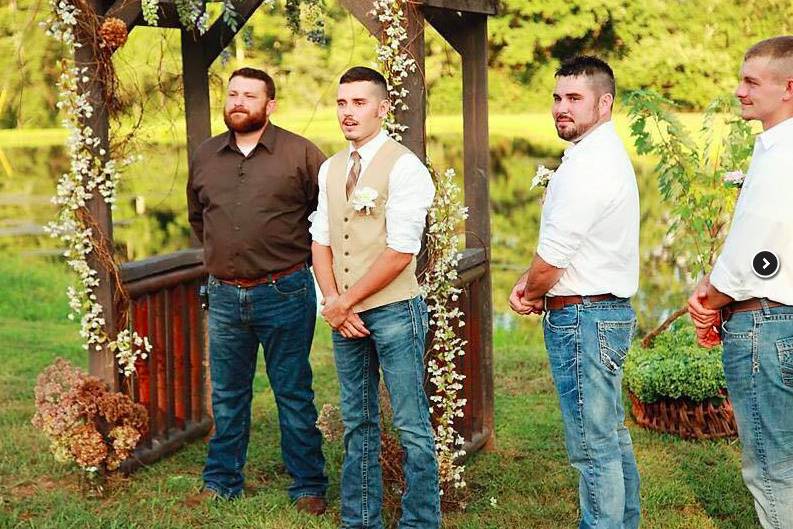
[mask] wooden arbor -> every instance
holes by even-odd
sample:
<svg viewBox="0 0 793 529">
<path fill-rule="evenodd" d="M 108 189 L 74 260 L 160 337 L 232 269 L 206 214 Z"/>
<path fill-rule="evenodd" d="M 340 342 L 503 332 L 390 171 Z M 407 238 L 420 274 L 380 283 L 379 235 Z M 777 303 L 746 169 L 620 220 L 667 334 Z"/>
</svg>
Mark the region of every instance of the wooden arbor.
<svg viewBox="0 0 793 529">
<path fill-rule="evenodd" d="M 463 71 L 464 157 L 464 194 L 470 215 L 466 223 L 466 248 L 459 266 L 460 303 L 467 323 L 460 331 L 468 343 L 459 367 L 465 378 L 463 396 L 467 401 L 458 431 L 464 436 L 469 454 L 493 442 L 492 310 L 491 281 L 488 257 L 490 246 L 489 194 L 488 189 L 487 16 L 495 14 L 497 0 L 412 0 L 408 6 L 408 48 L 419 69 L 406 80 L 408 111 L 398 113 L 398 120 L 409 127 L 402 142 L 422 159 L 426 158 L 426 90 L 423 82 L 425 21 L 433 26 L 461 56 Z M 113 355 L 107 350 L 91 353 L 89 369 L 116 390 L 124 390 L 149 409 L 150 433 L 143 447 L 137 451 L 137 461 L 126 461 L 127 468 L 154 461 L 189 441 L 211 431 L 205 315 L 200 309 L 196 291 L 206 275 L 200 250 L 192 249 L 122 265 L 121 278 L 129 295 L 131 325 L 154 344 L 149 358 L 136 364 L 138 373 L 131 385 L 122 385 Z M 208 69 L 236 34 L 220 19 L 202 36 L 181 29 L 188 156 L 211 134 Z M 144 24 L 140 0 L 88 0 L 98 15 L 123 19 L 129 30 Z M 102 84 L 93 77 L 83 85 L 96 109 L 89 123 L 101 141 L 101 147 L 108 151 L 108 114 L 100 102 L 104 100 Z M 119 324 L 113 301 L 118 296 L 109 272 L 102 271 L 99 299 L 105 308 L 107 331 L 112 333 Z M 371 16 L 371 0 L 339 0 L 373 35 L 380 39 L 383 27 Z M 100 197 L 94 197 L 89 206 L 108 244 L 112 241 L 112 222 L 109 209 Z M 169 28 L 181 28 L 173 1 L 160 0 L 159 26 Z M 237 7 L 243 26 L 264 0 L 242 0 Z M 90 45 L 77 48 L 77 65 L 93 68 L 97 62 Z"/>
</svg>

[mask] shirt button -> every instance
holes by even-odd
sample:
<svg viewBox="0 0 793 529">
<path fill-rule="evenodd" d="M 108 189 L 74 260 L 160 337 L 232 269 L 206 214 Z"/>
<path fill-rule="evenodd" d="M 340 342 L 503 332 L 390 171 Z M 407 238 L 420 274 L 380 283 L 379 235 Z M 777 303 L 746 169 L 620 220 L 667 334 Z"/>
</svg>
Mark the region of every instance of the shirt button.
<svg viewBox="0 0 793 529">
<path fill-rule="evenodd" d="M 239 226 L 235 226 L 234 229 L 236 231 L 240 231 L 240 227 Z"/>
<path fill-rule="evenodd" d="M 241 202 L 236 202 L 237 207 L 238 206 L 241 206 Z"/>
</svg>

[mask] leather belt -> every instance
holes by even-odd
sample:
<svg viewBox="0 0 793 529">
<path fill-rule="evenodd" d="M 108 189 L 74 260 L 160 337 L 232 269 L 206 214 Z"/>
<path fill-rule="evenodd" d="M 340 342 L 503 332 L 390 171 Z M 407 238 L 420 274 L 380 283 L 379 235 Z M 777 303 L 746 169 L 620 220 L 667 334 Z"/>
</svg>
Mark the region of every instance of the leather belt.
<svg viewBox="0 0 793 529">
<path fill-rule="evenodd" d="M 583 303 L 585 298 L 592 302 L 606 301 L 620 299 L 612 294 L 600 294 L 602 295 L 582 296 L 577 295 L 565 296 L 546 296 L 545 301 L 545 306 L 546 310 L 558 310 L 570 305 L 581 304 Z"/>
<path fill-rule="evenodd" d="M 784 304 L 769 300 L 766 298 L 751 298 L 743 301 L 734 301 L 723 307 L 721 310 L 722 321 L 727 321 L 734 313 L 761 310 L 763 309 L 763 302 L 765 301 L 766 306 L 770 308 L 784 306 Z"/>
<path fill-rule="evenodd" d="M 251 288 L 265 284 L 270 284 L 274 283 L 279 279 L 306 268 L 306 264 L 301 262 L 283 270 L 272 272 L 257 278 L 217 278 L 220 282 L 242 288 Z"/>
</svg>

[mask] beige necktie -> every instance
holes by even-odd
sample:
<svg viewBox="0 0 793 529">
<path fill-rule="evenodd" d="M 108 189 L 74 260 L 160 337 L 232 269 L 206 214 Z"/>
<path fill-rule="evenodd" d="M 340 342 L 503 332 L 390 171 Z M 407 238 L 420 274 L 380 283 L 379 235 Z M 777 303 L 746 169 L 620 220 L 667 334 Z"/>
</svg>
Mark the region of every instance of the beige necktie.
<svg viewBox="0 0 793 529">
<path fill-rule="evenodd" d="M 348 199 L 352 193 L 357 183 L 360 174 L 361 166 L 361 159 L 360 155 L 357 150 L 350 153 L 350 157 L 353 163 L 347 178 L 346 185 L 346 195 Z"/>
</svg>

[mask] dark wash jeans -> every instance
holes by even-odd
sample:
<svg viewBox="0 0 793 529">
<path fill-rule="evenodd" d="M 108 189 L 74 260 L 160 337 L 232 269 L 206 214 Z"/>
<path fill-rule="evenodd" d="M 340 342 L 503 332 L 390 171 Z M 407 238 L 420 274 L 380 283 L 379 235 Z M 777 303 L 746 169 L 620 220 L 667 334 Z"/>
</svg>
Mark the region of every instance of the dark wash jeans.
<svg viewBox="0 0 793 529">
<path fill-rule="evenodd" d="M 437 529 L 440 525 L 440 503 L 437 462 L 428 400 L 424 390 L 424 350 L 428 324 L 426 303 L 418 297 L 364 311 L 359 314 L 371 335 L 360 339 L 348 339 L 333 331 L 334 351 L 341 392 L 341 410 L 345 429 L 344 436 L 345 453 L 341 479 L 341 510 L 342 526 L 346 529 L 372 528 L 383 529 L 381 513 L 383 487 L 380 463 L 380 422 L 378 394 L 381 367 L 390 398 L 394 427 L 398 430 L 400 443 L 404 451 L 403 467 L 406 485 L 402 498 L 402 514 L 398 528 Z"/>
<path fill-rule="evenodd" d="M 544 321 L 545 341 L 553 377 L 560 402 L 564 426 L 566 447 L 570 464 L 579 471 L 580 529 L 635 529 L 639 526 L 640 514 L 639 478 L 630 435 L 624 424 L 624 412 L 621 387 L 623 363 L 635 329 L 636 319 L 628 299 L 592 302 L 584 296 L 583 303 L 547 312 Z"/>
<path fill-rule="evenodd" d="M 208 280 L 210 361 L 215 432 L 210 442 L 203 477 L 205 487 L 224 497 L 234 497 L 242 494 L 244 481 L 243 470 L 246 460 L 250 428 L 252 389 L 257 360 L 259 343 L 263 346 L 267 375 L 275 397 L 279 418 L 283 462 L 293 479 L 288 495 L 293 500 L 303 496 L 324 496 L 328 482 L 324 472 L 324 459 L 321 449 L 321 434 L 315 424 L 317 419 L 309 358 L 316 317 L 316 296 L 311 271 L 304 269 L 282 278 L 273 283 L 246 289 L 222 283 L 212 276 Z"/>
<path fill-rule="evenodd" d="M 793 306 L 771 307 L 760 310 L 735 313 L 722 325 L 723 359 L 728 391 L 733 406 L 742 447 L 742 471 L 744 482 L 752 494 L 759 519 L 763 529 L 793 529 Z"/>
</svg>

